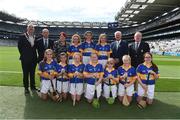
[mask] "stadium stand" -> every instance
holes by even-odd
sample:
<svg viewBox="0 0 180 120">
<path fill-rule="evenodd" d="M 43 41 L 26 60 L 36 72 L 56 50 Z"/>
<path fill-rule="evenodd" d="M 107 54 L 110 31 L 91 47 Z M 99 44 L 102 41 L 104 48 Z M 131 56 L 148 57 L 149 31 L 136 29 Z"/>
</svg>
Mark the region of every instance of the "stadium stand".
<svg viewBox="0 0 180 120">
<path fill-rule="evenodd" d="M 26 19 L 22 19 L 4 12 L 0 11 L 0 41 L 5 40 L 13 40 L 17 41 L 20 34 L 26 30 L 26 25 L 31 22 L 35 25 L 36 32 L 36 36 L 39 37 L 43 28 L 48 28 L 50 32 L 50 38 L 57 41 L 59 32 L 63 31 L 68 34 L 67 40 L 70 41 L 71 37 L 74 33 L 78 33 L 82 38 L 85 31 L 89 30 L 93 32 L 94 36 L 94 40 L 97 41 L 99 34 L 106 33 L 108 37 L 110 43 L 114 38 L 114 32 L 118 30 L 123 32 L 123 39 L 132 42 L 133 40 L 133 36 L 136 31 L 139 31 L 143 33 L 143 41 L 151 41 L 153 46 L 156 47 L 155 44 L 160 42 L 160 46 L 165 44 L 169 41 L 168 45 L 172 42 L 177 41 L 179 44 L 180 32 L 180 0 L 171 0 L 171 2 L 168 0 L 128 0 L 118 13 L 115 17 L 115 22 L 110 23 L 102 22 L 80 22 L 76 21 L 72 22 L 66 21 L 31 21 Z M 179 52 L 179 49 L 173 49 L 176 47 L 174 46 L 167 51 L 175 51 Z M 164 47 L 157 49 L 154 50 L 159 52 L 159 49 L 163 49 Z M 4 41 L 0 45 L 4 45 L 5 43 Z"/>
</svg>

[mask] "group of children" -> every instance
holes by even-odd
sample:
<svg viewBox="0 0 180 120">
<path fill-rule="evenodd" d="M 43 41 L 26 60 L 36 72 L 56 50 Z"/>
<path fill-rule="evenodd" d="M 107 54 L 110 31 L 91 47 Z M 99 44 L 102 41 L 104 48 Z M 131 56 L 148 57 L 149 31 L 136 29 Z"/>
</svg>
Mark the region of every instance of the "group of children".
<svg viewBox="0 0 180 120">
<path fill-rule="evenodd" d="M 129 55 L 124 55 L 122 59 L 124 64 L 117 69 L 114 68 L 115 63 L 113 58 L 108 58 L 106 63 L 104 67 L 100 62 L 98 58 L 99 58 L 99 54 L 96 52 L 92 52 L 90 56 L 89 63 L 85 64 L 82 62 L 83 58 L 82 53 L 78 52 L 74 52 L 72 56 L 71 63 L 68 63 L 68 55 L 65 53 L 61 53 L 58 60 L 53 60 L 53 52 L 51 49 L 47 49 L 44 55 L 44 59 L 39 65 L 39 69 L 38 74 L 41 78 L 41 87 L 40 91 L 41 93 L 40 97 L 45 100 L 49 97 L 48 93 L 50 90 L 50 96 L 54 96 L 51 94 L 54 92 L 53 89 L 56 91 L 59 96 L 58 100 L 61 101 L 67 99 L 67 94 L 70 93 L 73 101 L 80 101 L 82 95 L 84 92 L 85 97 L 89 103 L 93 103 L 92 102 L 95 96 L 98 100 L 101 95 L 105 97 L 107 101 L 112 97 L 114 101 L 117 96 L 122 103 L 123 96 L 127 95 L 128 100 L 129 104 L 132 100 L 132 97 L 134 93 L 134 84 L 137 79 L 138 83 L 138 91 L 137 89 L 138 96 L 137 101 L 140 101 L 145 93 L 147 91 L 147 103 L 152 104 L 154 96 L 155 81 L 159 76 L 158 69 L 156 65 L 152 61 L 152 57 L 151 53 L 145 53 L 144 58 L 144 63 L 140 64 L 136 70 L 132 65 L 131 67 L 131 59 Z M 150 76 L 147 83 L 147 76 L 150 72 Z M 57 101 L 54 97 L 53 100 Z"/>
</svg>

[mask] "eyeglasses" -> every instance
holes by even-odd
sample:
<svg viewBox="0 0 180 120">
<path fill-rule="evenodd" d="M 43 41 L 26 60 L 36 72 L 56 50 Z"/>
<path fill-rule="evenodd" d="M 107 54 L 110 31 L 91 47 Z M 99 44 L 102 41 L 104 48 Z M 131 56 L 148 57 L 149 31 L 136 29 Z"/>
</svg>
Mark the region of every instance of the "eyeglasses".
<svg viewBox="0 0 180 120">
<path fill-rule="evenodd" d="M 150 57 L 144 57 L 147 58 L 152 58 Z"/>
</svg>

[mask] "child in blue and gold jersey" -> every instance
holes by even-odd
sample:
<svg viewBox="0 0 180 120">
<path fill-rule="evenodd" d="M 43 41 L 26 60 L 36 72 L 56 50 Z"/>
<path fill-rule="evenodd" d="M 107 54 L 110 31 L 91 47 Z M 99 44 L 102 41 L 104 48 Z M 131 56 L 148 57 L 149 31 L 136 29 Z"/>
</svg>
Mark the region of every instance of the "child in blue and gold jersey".
<svg viewBox="0 0 180 120">
<path fill-rule="evenodd" d="M 88 64 L 90 59 L 91 53 L 96 52 L 95 48 L 95 44 L 92 39 L 92 35 L 93 36 L 91 31 L 86 31 L 84 37 L 85 37 L 85 41 L 81 44 L 81 49 L 83 57 L 83 62 L 85 65 Z"/>
<path fill-rule="evenodd" d="M 147 101 L 145 101 L 149 104 L 152 104 L 153 102 L 155 86 L 155 80 L 159 78 L 159 71 L 157 65 L 152 62 L 152 54 L 148 52 L 144 54 L 144 63 L 140 64 L 137 68 L 138 82 L 138 98 L 137 100 L 138 102 L 141 101 L 143 96 L 144 96 L 145 92 L 147 92 Z"/>
<path fill-rule="evenodd" d="M 91 55 L 89 65 L 88 63 L 85 67 L 84 74 L 83 72 L 85 79 L 85 80 L 87 84 L 85 93 L 85 97 L 86 97 L 89 103 L 91 103 L 95 95 L 96 97 L 97 97 L 97 100 L 101 95 L 102 87 L 101 83 L 103 78 L 103 67 L 102 65 L 98 63 L 98 57 L 97 53 L 92 53 Z M 96 96 L 95 94 L 95 90 L 97 91 L 97 95 Z"/>
<path fill-rule="evenodd" d="M 136 69 L 132 66 L 131 65 L 131 59 L 129 55 L 125 55 L 122 57 L 123 65 L 118 68 L 118 72 L 120 77 L 118 78 L 120 79 L 119 83 L 118 92 L 118 96 L 121 103 L 125 94 L 125 89 L 126 91 L 126 92 L 129 103 L 132 101 L 132 96 L 134 92 L 134 83 L 137 78 L 136 73 Z"/>
<path fill-rule="evenodd" d="M 73 60 L 72 64 L 69 65 L 68 73 L 70 80 L 70 93 L 73 101 L 75 98 L 75 101 L 80 101 L 82 93 L 83 93 L 83 77 L 84 79 L 83 73 L 85 66 L 82 62 L 82 54 L 77 52 L 75 52 L 73 56 Z"/>
<path fill-rule="evenodd" d="M 98 54 L 98 57 L 99 63 L 103 65 L 103 68 L 105 68 L 106 63 L 108 58 L 109 58 L 111 53 L 112 53 L 110 45 L 107 43 L 107 38 L 106 34 L 100 34 L 99 38 L 98 43 L 95 48 Z"/>
<path fill-rule="evenodd" d="M 44 58 L 39 64 L 39 69 L 37 74 L 40 76 L 41 81 L 40 96 L 43 100 L 47 100 L 48 96 L 48 92 L 50 89 L 51 95 L 53 91 L 52 89 L 51 80 L 52 80 L 54 87 L 55 85 L 56 80 L 55 78 L 57 74 L 58 63 L 54 60 L 53 59 L 53 51 L 50 49 L 46 49 L 48 50 L 45 50 Z"/>
<path fill-rule="evenodd" d="M 114 98 L 113 99 L 113 102 L 111 103 L 114 103 L 114 101 L 117 96 L 117 85 L 115 85 L 119 82 L 118 71 L 114 68 L 115 62 L 113 58 L 109 58 L 107 61 L 104 71 L 104 75 L 103 78 L 104 76 L 103 83 L 104 83 L 103 88 L 104 97 L 105 97 L 108 102 L 110 97 Z M 110 96 L 110 93 L 112 93 L 112 96 Z"/>
<path fill-rule="evenodd" d="M 67 54 L 63 52 L 61 53 L 60 53 L 58 62 L 59 61 L 60 61 L 58 65 L 58 74 L 56 84 L 56 88 L 62 99 L 63 98 L 65 101 L 67 98 L 67 94 L 69 90 L 69 80 L 67 72 L 68 73 L 67 57 Z"/>
<path fill-rule="evenodd" d="M 69 48 L 68 49 L 69 62 L 67 63 L 71 64 L 72 62 L 73 54 L 76 52 L 81 52 L 81 38 L 78 34 L 74 34 L 72 37 L 71 44 Z"/>
</svg>

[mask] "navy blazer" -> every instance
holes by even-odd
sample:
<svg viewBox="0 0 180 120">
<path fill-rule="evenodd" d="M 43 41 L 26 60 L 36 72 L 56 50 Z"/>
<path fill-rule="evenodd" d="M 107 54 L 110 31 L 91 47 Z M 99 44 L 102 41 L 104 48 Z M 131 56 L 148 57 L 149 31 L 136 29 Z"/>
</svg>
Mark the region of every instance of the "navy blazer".
<svg viewBox="0 0 180 120">
<path fill-rule="evenodd" d="M 36 48 L 38 53 L 38 63 L 43 60 L 44 56 L 44 51 L 45 53 L 46 47 L 45 49 L 43 38 L 39 38 L 35 43 Z M 53 50 L 54 41 L 49 39 L 48 37 L 49 44 L 48 42 L 48 48 L 47 49 L 52 49 Z"/>
<path fill-rule="evenodd" d="M 111 48 L 112 52 L 111 57 L 114 58 L 118 58 L 119 59 L 119 63 L 117 64 L 122 65 L 123 61 L 122 63 L 122 58 L 123 56 L 128 54 L 128 43 L 125 41 L 121 40 L 120 44 L 118 46 L 118 50 L 116 46 L 117 46 L 117 42 L 115 41 L 111 43 Z"/>
</svg>

